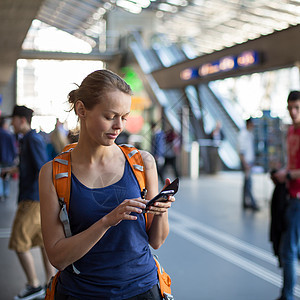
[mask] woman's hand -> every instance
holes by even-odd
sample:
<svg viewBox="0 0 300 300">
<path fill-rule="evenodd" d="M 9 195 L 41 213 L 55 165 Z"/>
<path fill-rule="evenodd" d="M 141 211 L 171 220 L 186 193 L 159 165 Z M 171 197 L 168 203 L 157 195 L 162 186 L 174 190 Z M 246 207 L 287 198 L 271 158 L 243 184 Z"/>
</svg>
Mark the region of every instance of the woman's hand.
<svg viewBox="0 0 300 300">
<path fill-rule="evenodd" d="M 161 202 L 158 201 L 156 202 L 151 206 L 147 209 L 147 213 L 151 213 L 155 215 L 160 215 L 166 212 L 171 207 L 172 203 L 173 202 L 175 201 L 175 197 L 173 196 L 168 196 L 167 201 Z M 165 181 L 165 184 L 163 188 L 164 189 L 169 185 L 170 185 L 171 182 L 169 178 L 168 177 Z"/>
<path fill-rule="evenodd" d="M 137 198 L 135 199 L 127 199 L 122 202 L 122 203 L 109 213 L 105 216 L 102 219 L 104 225 L 108 227 L 117 225 L 123 220 L 136 220 L 137 218 L 138 217 L 130 214 L 134 212 L 140 214 L 141 214 L 143 210 L 146 206 L 147 200 L 141 199 L 142 198 Z"/>
</svg>

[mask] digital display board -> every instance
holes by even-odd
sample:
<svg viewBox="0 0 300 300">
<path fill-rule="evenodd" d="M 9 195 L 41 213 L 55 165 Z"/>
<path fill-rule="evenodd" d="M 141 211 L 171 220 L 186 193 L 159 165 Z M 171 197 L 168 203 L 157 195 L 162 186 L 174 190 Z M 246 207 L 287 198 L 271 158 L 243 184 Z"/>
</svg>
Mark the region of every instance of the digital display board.
<svg viewBox="0 0 300 300">
<path fill-rule="evenodd" d="M 216 61 L 210 63 L 206 63 L 197 68 L 189 68 L 182 70 L 179 77 L 183 80 L 189 80 L 197 78 L 205 77 L 209 75 L 216 74 L 221 72 L 225 72 L 239 69 L 251 66 L 259 63 L 259 56 L 258 52 L 253 50 L 248 50 L 250 51 L 245 51 L 240 54 L 235 56 L 231 55 L 230 56 L 226 56 Z"/>
</svg>

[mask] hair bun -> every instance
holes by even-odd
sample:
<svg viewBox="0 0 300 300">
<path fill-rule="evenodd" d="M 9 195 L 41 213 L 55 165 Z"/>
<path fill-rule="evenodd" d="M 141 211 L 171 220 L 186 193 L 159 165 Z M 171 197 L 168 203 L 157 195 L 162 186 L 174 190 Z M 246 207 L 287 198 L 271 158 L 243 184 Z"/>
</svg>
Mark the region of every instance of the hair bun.
<svg viewBox="0 0 300 300">
<path fill-rule="evenodd" d="M 76 101 L 76 91 L 78 90 L 72 90 L 68 95 L 68 102 L 74 105 Z"/>
</svg>

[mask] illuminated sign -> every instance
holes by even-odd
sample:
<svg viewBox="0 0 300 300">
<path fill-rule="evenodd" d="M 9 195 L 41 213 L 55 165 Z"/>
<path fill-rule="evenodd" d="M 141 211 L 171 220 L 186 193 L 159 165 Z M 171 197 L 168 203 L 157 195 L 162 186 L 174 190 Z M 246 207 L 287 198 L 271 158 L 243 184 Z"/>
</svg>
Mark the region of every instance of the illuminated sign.
<svg viewBox="0 0 300 300">
<path fill-rule="evenodd" d="M 253 65 L 258 63 L 259 59 L 258 52 L 254 51 L 246 51 L 237 57 L 237 65 L 241 67 L 245 67 Z"/>
<path fill-rule="evenodd" d="M 198 75 L 198 71 L 197 69 L 190 68 L 183 70 L 180 74 L 180 78 L 183 80 L 189 80 L 193 78 L 199 77 Z"/>
<path fill-rule="evenodd" d="M 198 68 L 189 68 L 182 70 L 179 77 L 183 80 L 187 80 L 204 77 L 210 75 L 222 72 L 227 72 L 233 70 L 241 69 L 242 68 L 251 66 L 259 63 L 259 56 L 257 51 L 250 50 L 241 53 L 240 55 L 234 56 L 227 56 L 222 58 L 217 61 L 211 63 L 207 63 L 202 65 Z"/>
</svg>

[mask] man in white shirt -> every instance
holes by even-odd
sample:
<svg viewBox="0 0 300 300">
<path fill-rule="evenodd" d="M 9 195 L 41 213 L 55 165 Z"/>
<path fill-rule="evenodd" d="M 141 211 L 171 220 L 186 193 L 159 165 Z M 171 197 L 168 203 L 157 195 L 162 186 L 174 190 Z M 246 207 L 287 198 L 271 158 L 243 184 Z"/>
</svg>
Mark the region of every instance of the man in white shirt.
<svg viewBox="0 0 300 300">
<path fill-rule="evenodd" d="M 254 139 L 253 130 L 254 126 L 252 118 L 246 119 L 246 128 L 241 130 L 238 137 L 239 149 L 239 154 L 244 175 L 243 196 L 243 208 L 250 208 L 254 210 L 254 211 L 258 211 L 259 209 L 254 198 L 252 191 L 252 185 L 251 170 L 253 166 L 255 159 Z"/>
</svg>

